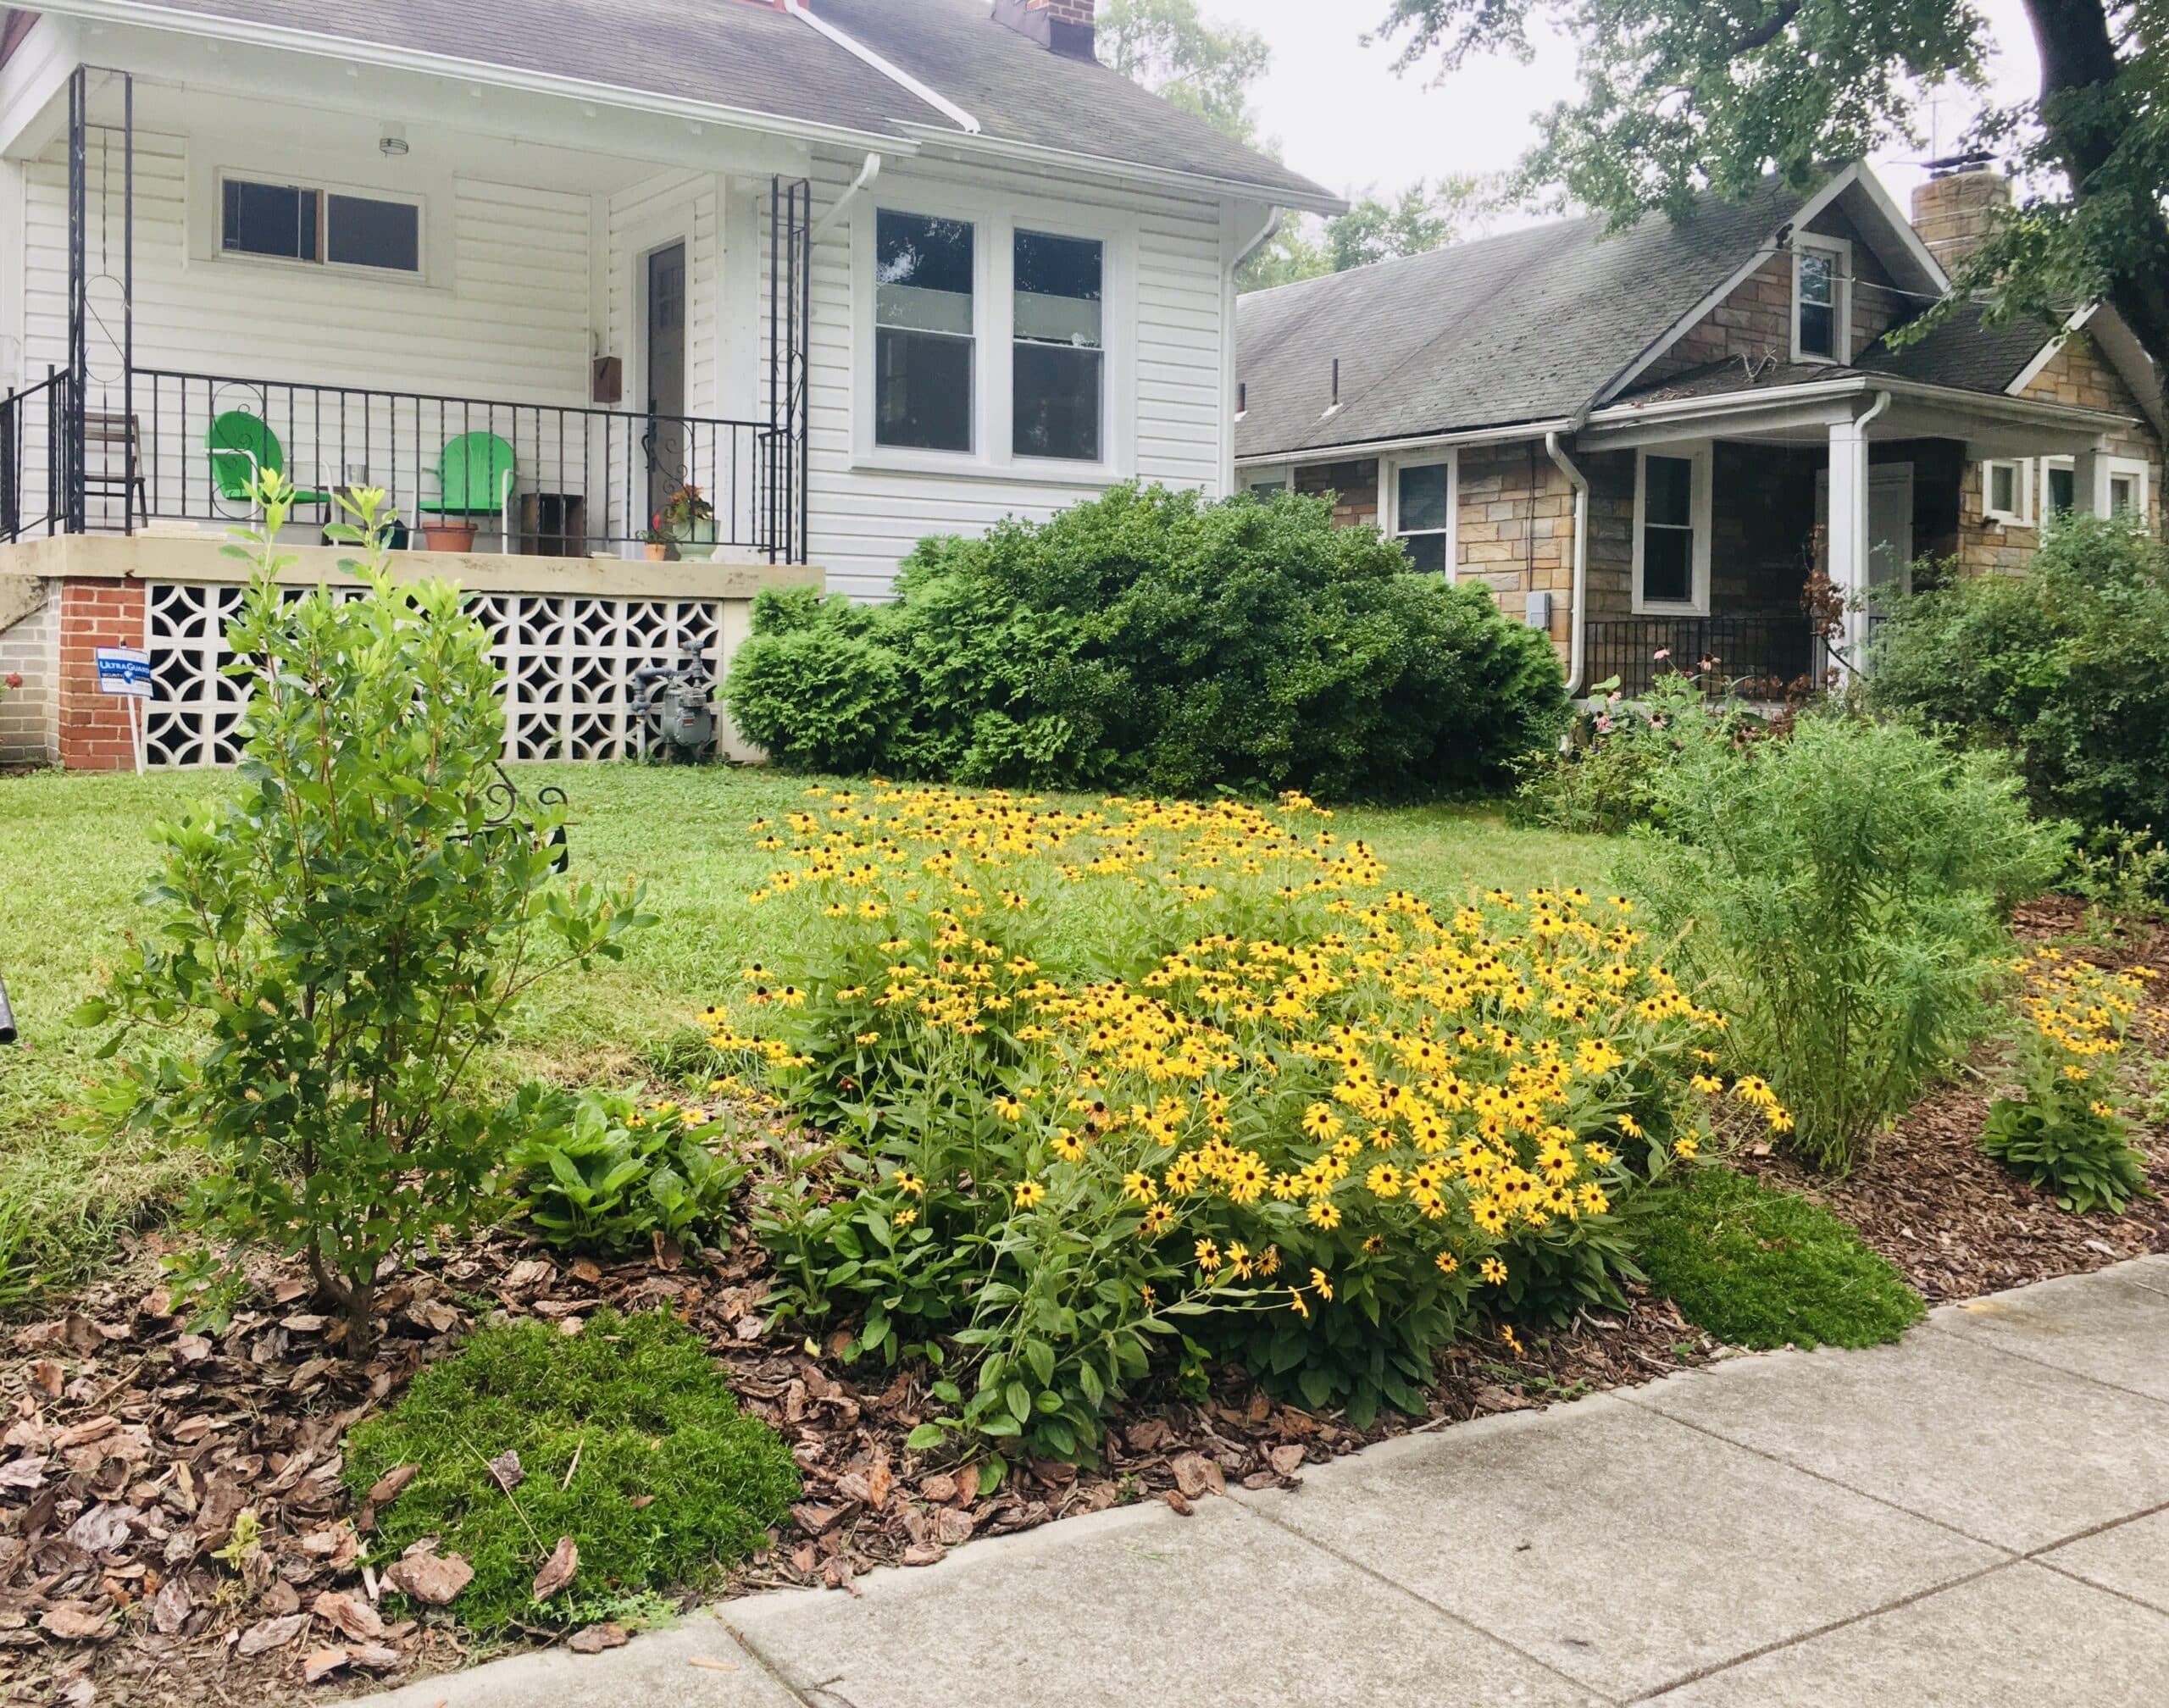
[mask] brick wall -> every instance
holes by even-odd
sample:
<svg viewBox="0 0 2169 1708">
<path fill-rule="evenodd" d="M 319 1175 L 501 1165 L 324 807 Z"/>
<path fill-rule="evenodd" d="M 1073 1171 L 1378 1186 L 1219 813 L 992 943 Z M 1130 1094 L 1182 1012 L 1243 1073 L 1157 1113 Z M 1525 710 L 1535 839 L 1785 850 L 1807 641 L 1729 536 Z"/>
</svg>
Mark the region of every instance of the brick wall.
<svg viewBox="0 0 2169 1708">
<path fill-rule="evenodd" d="M 1376 458 L 1298 467 L 1294 474 L 1294 491 L 1306 496 L 1334 495 L 1336 525 L 1377 524 L 1379 515 L 1379 465 Z"/>
<path fill-rule="evenodd" d="M 1752 363 L 1771 358 L 1789 360 L 1791 337 L 1791 258 L 1789 253 L 1771 256 L 1700 321 L 1690 328 L 1649 368 L 1638 384 L 1658 383 L 1722 359 L 1736 358 Z"/>
<path fill-rule="evenodd" d="M 0 632 L 0 678 L 14 673 L 24 678 L 24 686 L 0 698 L 0 764 L 48 763 L 55 757 L 57 706 L 55 695 L 59 627 L 59 602 L 48 596 L 37 608 Z"/>
<path fill-rule="evenodd" d="M 94 653 L 101 646 L 142 646 L 145 643 L 145 601 L 141 585 L 125 582 L 70 580 L 59 584 L 58 749 L 60 763 L 73 770 L 117 770 L 132 768 L 135 762 L 127 702 L 98 693 Z"/>
<path fill-rule="evenodd" d="M 1525 616 L 1528 591 L 1550 591 L 1553 598 L 1550 637 L 1562 647 L 1570 640 L 1574 522 L 1573 488 L 1539 444 L 1466 449 L 1460 455 L 1458 529 L 1461 580 L 1482 580 L 1491 587 L 1502 611 L 1518 620 Z"/>
</svg>

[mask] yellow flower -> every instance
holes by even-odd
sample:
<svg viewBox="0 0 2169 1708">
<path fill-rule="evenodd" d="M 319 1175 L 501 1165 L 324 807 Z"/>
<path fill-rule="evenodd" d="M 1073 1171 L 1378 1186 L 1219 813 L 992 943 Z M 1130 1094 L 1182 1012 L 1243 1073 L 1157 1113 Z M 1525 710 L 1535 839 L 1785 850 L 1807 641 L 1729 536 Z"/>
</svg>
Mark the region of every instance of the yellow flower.
<svg viewBox="0 0 2169 1708">
<path fill-rule="evenodd" d="M 997 1095 L 993 1100 L 994 1107 L 1000 1117 L 1006 1121 L 1014 1123 L 1021 1120 L 1024 1111 L 1023 1103 L 1016 1098 L 1005 1095 Z"/>
<path fill-rule="evenodd" d="M 1687 1134 L 1675 1140 L 1673 1148 L 1675 1154 L 1683 1159 L 1691 1159 L 1698 1154 L 1700 1143 L 1695 1135 Z"/>
<path fill-rule="evenodd" d="M 1342 1220 L 1340 1209 L 1328 1198 L 1312 1199 L 1308 1209 L 1308 1220 L 1314 1225 L 1323 1229 L 1330 1230 L 1337 1228 Z"/>
<path fill-rule="evenodd" d="M 1012 1190 L 1015 1206 L 1019 1210 L 1030 1209 L 1042 1201 L 1046 1195 L 1046 1188 L 1041 1184 L 1034 1180 L 1024 1180 L 1018 1183 Z"/>
<path fill-rule="evenodd" d="M 1298 1316 L 1307 1319 L 1311 1313 L 1300 1289 L 1291 1287 L 1289 1291 L 1291 1309 Z"/>
<path fill-rule="evenodd" d="M 1140 1223 L 1140 1237 L 1156 1238 L 1166 1233 L 1174 1223 L 1175 1216 L 1173 1208 L 1163 1202 L 1156 1202 L 1146 1209 Z"/>
<path fill-rule="evenodd" d="M 1158 1187 L 1150 1176 L 1140 1172 L 1133 1172 L 1126 1175 L 1123 1183 L 1124 1193 L 1140 1205 L 1150 1205 L 1158 1198 Z"/>
<path fill-rule="evenodd" d="M 1451 1251 L 1441 1250 L 1434 1256 L 1434 1265 L 1442 1274 L 1450 1276 L 1456 1273 L 1461 1266 L 1457 1258 Z"/>
<path fill-rule="evenodd" d="M 1323 1301 L 1331 1302 L 1334 1295 L 1330 1280 L 1325 1271 L 1313 1267 L 1311 1271 L 1311 1281 L 1312 1288 Z"/>
<path fill-rule="evenodd" d="M 925 1189 L 924 1180 L 907 1172 L 899 1172 L 895 1177 L 895 1184 L 898 1189 L 915 1197 L 923 1197 Z"/>
<path fill-rule="evenodd" d="M 1221 1267 L 1222 1256 L 1215 1242 L 1209 1239 L 1201 1239 L 1194 1245 L 1194 1255 L 1199 1268 L 1208 1275 L 1213 1273 Z"/>
<path fill-rule="evenodd" d="M 1402 1182 L 1400 1172 L 1391 1163 L 1376 1165 L 1367 1173 L 1365 1184 L 1367 1189 L 1374 1196 L 1383 1200 L 1390 1200 L 1400 1195 Z"/>
<path fill-rule="evenodd" d="M 1503 1284 L 1508 1278 L 1508 1271 L 1503 1262 L 1495 1256 L 1486 1256 L 1478 1267 L 1483 1278 L 1486 1283 L 1495 1285 Z"/>
<path fill-rule="evenodd" d="M 891 1217 L 892 1226 L 900 1230 L 908 1228 L 918 1221 L 918 1212 L 916 1209 L 907 1208 L 897 1212 Z"/>
</svg>

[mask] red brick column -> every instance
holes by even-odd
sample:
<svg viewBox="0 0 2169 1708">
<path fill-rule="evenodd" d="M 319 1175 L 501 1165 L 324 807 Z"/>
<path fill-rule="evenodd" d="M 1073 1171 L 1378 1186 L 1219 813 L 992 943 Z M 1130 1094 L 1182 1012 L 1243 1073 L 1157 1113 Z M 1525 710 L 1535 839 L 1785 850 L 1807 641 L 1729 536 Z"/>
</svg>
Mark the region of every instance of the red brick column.
<svg viewBox="0 0 2169 1708">
<path fill-rule="evenodd" d="M 94 654 L 98 647 L 146 646 L 145 595 L 141 585 L 107 580 L 70 580 L 61 583 L 58 725 L 59 759 L 64 769 L 109 771 L 132 769 L 136 759 L 126 701 L 99 694 Z"/>
</svg>

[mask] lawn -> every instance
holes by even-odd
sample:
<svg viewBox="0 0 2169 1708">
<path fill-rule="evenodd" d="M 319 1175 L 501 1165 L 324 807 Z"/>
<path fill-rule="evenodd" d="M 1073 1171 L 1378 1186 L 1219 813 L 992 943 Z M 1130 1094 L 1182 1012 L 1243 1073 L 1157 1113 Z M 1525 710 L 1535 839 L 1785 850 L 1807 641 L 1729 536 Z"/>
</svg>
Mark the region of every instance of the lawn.
<svg viewBox="0 0 2169 1708">
<path fill-rule="evenodd" d="M 0 1213 L 25 1217 L 48 1257 L 91 1254 L 176 1183 L 180 1164 L 164 1156 L 104 1151 L 66 1126 L 97 1040 L 69 1027 L 67 1014 L 96 987 L 121 934 L 145 918 L 136 898 L 153 869 L 148 825 L 231 785 L 219 774 L 119 777 L 45 774 L 0 779 L 0 962 L 26 1042 L 21 1051 L 0 1051 Z M 744 832 L 748 821 L 796 806 L 813 779 L 756 770 L 656 768 L 630 766 L 520 766 L 514 774 L 524 790 L 556 782 L 572 796 L 574 873 L 585 879 L 640 879 L 661 924 L 639 939 L 626 962 L 545 988 L 517 1023 L 511 1065 L 572 1082 L 639 1078 L 652 1051 L 729 986 L 748 960 L 780 958 L 776 916 L 743 900 L 774 863 Z M 1495 809 L 1433 807 L 1345 812 L 1335 829 L 1368 841 L 1389 864 L 1390 882 L 1439 902 L 1457 901 L 1473 885 L 1606 884 L 1614 844 L 1511 828 Z"/>
</svg>

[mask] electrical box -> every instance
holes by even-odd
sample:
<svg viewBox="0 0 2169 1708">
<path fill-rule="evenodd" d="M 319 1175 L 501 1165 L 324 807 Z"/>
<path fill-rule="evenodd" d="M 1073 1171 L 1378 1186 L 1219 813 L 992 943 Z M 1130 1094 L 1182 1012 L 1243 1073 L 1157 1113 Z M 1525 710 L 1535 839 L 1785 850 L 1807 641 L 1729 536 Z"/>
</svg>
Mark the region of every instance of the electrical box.
<svg viewBox="0 0 2169 1708">
<path fill-rule="evenodd" d="M 1549 632 L 1552 624 L 1552 594 L 1547 591 L 1531 591 L 1525 595 L 1525 624 L 1529 628 Z"/>
</svg>

